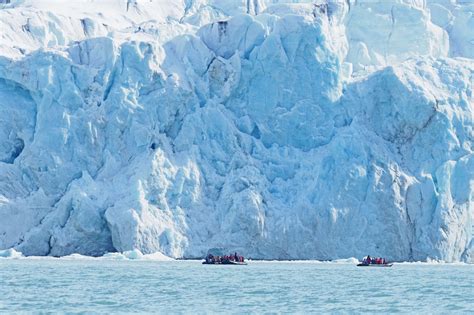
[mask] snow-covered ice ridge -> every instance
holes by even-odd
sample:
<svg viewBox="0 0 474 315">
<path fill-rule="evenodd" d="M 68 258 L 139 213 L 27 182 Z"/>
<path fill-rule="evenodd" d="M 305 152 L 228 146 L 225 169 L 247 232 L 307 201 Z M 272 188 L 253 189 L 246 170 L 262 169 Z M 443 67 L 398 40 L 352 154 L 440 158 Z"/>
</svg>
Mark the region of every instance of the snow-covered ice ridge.
<svg viewBox="0 0 474 315">
<path fill-rule="evenodd" d="M 271 0 L 84 0 L 64 1 L 42 0 L 0 0 L 0 249 L 14 248 L 26 255 L 101 255 L 108 252 L 138 250 L 146 254 L 159 252 L 172 257 L 200 257 L 211 247 L 227 248 L 255 258 L 324 260 L 379 254 L 393 260 L 474 261 L 474 127 L 474 2 L 469 0 L 401 0 L 293 1 Z"/>
</svg>

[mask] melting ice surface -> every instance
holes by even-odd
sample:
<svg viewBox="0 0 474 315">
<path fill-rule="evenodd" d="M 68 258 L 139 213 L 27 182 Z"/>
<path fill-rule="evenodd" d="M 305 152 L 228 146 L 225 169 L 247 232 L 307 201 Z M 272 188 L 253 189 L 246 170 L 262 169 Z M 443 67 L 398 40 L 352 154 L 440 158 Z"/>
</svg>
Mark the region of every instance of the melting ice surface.
<svg viewBox="0 0 474 315">
<path fill-rule="evenodd" d="M 91 255 L 138 250 L 145 254 L 159 252 L 171 257 L 202 257 L 209 248 L 225 248 L 251 257 L 271 259 L 338 259 L 376 255 L 393 260 L 415 260 L 474 261 L 473 223 L 474 163 L 473 153 L 474 7 L 471 1 L 414 0 L 360 1 L 212 0 L 123 0 L 58 2 L 51 0 L 1 1 L 0 13 L 0 249 L 12 248 L 26 255 Z"/>
<path fill-rule="evenodd" d="M 351 263 L 288 262 L 252 262 L 247 266 L 205 266 L 199 261 L 107 261 L 90 258 L 77 260 L 48 258 L 38 259 L 0 259 L 0 313 L 29 312 L 50 312 L 137 313 L 248 313 L 280 312 L 285 313 L 331 312 L 434 313 L 469 313 L 474 307 L 472 295 L 474 276 L 474 266 L 465 264 L 397 264 L 390 268 L 360 268 Z"/>
</svg>

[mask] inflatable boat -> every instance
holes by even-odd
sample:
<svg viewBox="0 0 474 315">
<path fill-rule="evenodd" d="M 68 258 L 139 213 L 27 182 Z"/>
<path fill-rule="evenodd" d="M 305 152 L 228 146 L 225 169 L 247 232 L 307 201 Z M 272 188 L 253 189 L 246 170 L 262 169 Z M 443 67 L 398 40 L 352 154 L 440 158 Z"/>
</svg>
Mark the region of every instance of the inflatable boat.
<svg viewBox="0 0 474 315">
<path fill-rule="evenodd" d="M 357 265 L 357 266 L 362 267 L 392 267 L 393 265 L 393 263 L 377 264 L 369 263 L 371 264 L 365 263 L 360 263 L 358 264 Z"/>
<path fill-rule="evenodd" d="M 357 266 L 362 267 L 392 267 L 393 263 L 389 263 L 385 258 L 381 257 L 373 257 L 368 256 L 364 257 L 361 263 L 357 264 Z"/>
<path fill-rule="evenodd" d="M 209 249 L 205 259 L 201 264 L 216 265 L 247 265 L 243 256 L 238 256 L 236 251 L 235 253 L 226 255 L 224 251 L 229 251 L 221 248 L 212 248 Z"/>
<path fill-rule="evenodd" d="M 214 261 L 216 262 L 211 261 L 207 262 L 208 261 L 203 261 L 202 264 L 217 265 L 247 265 L 247 263 L 245 262 L 239 262 L 233 261 L 227 260 L 229 261 L 224 261 L 220 262 Z"/>
</svg>

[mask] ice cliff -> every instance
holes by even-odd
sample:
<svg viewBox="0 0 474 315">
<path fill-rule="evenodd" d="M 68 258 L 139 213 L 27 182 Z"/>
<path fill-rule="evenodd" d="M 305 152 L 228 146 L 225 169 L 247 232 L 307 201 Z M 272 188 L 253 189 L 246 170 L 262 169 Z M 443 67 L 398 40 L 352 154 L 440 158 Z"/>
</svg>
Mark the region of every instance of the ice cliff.
<svg viewBox="0 0 474 315">
<path fill-rule="evenodd" d="M 137 249 L 144 253 L 160 252 L 173 257 L 200 257 L 211 247 L 227 248 L 255 258 L 288 259 L 331 259 L 378 254 L 393 260 L 417 260 L 474 261 L 474 127 L 474 3 L 465 0 L 309 1 L 255 0 L 121 0 L 93 1 L 13 0 L 0 2 L 0 249 L 14 248 L 26 255 L 100 254 Z"/>
</svg>

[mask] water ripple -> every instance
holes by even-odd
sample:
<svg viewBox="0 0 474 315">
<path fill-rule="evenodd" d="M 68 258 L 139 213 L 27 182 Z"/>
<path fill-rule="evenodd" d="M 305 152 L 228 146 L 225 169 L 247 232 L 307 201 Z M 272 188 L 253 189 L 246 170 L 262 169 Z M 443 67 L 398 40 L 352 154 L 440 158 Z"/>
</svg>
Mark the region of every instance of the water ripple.
<svg viewBox="0 0 474 315">
<path fill-rule="evenodd" d="M 195 261 L 161 262 L 145 261 L 37 260 L 0 260 L 0 313 L 29 312 L 48 312 L 139 313 L 288 313 L 313 313 L 317 312 L 354 313 L 378 312 L 387 313 L 444 313 L 448 312 L 467 313 L 474 309 L 473 290 L 474 266 L 430 265 L 396 265 L 390 269 L 358 268 L 350 264 L 267 263 L 253 262 L 247 266 L 204 266 Z"/>
</svg>

